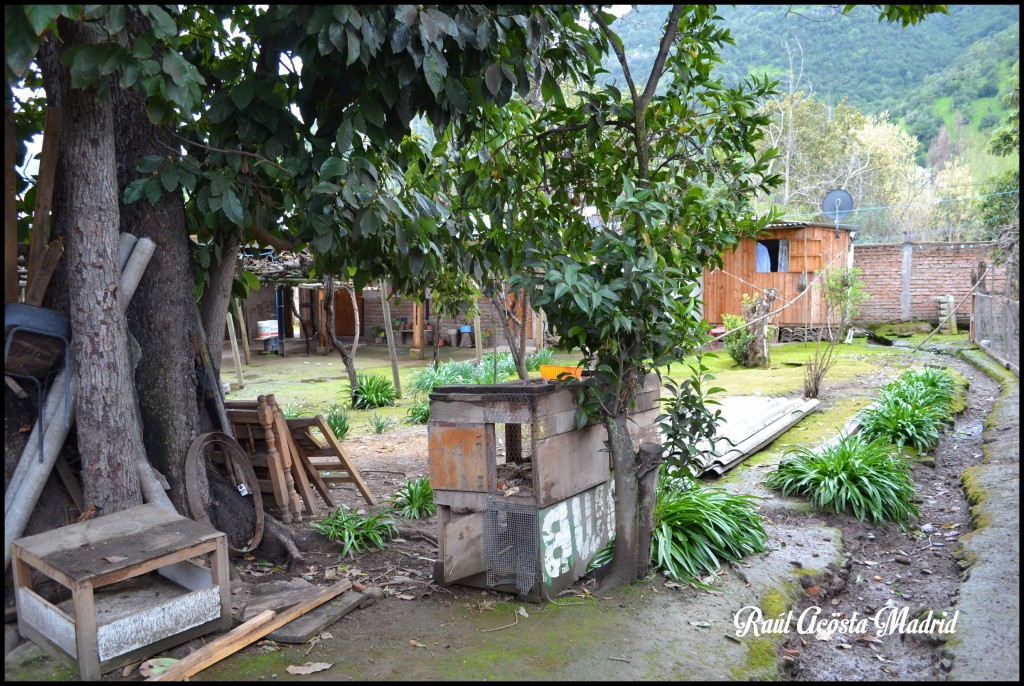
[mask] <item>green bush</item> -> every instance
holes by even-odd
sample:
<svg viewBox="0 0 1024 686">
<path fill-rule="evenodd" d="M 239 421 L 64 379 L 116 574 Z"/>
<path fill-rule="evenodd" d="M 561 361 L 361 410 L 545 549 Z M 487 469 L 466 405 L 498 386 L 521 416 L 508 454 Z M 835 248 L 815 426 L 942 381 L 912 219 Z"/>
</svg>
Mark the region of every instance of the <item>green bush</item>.
<svg viewBox="0 0 1024 686">
<path fill-rule="evenodd" d="M 495 353 L 488 353 L 482 356 L 481 364 L 474 366 L 473 377 L 473 382 L 479 384 L 494 384 L 506 381 L 508 377 L 516 373 L 515 363 L 510 353 L 497 353 L 497 361 L 495 365 Z"/>
<path fill-rule="evenodd" d="M 749 356 L 749 344 L 754 338 L 753 334 L 745 327 L 745 320 L 740 316 L 728 314 L 722 314 L 723 325 L 729 333 L 724 336 L 723 341 L 728 353 L 733 360 L 743 366 L 748 366 Z"/>
<path fill-rule="evenodd" d="M 393 406 L 397 398 L 397 391 L 392 381 L 382 375 L 373 375 L 359 374 L 357 378 L 358 386 L 352 393 L 352 407 L 358 409 L 370 409 L 387 406 Z"/>
<path fill-rule="evenodd" d="M 404 421 L 409 424 L 424 424 L 429 421 L 430 413 L 430 400 L 425 398 L 423 399 L 418 399 L 412 402 L 409 407 Z"/>
<path fill-rule="evenodd" d="M 869 439 L 880 439 L 900 447 L 909 446 L 921 453 L 927 452 L 938 444 L 947 411 L 944 407 L 930 404 L 927 392 L 918 387 L 908 386 L 887 392 L 883 391 L 875 405 L 860 412 L 858 419 L 862 427 L 861 432 Z"/>
<path fill-rule="evenodd" d="M 331 403 L 328 408 L 325 419 L 329 427 L 339 441 L 344 440 L 348 435 L 350 428 L 349 417 L 346 409 L 341 405 L 337 403 Z"/>
<path fill-rule="evenodd" d="M 458 369 L 447 363 L 438 366 L 436 370 L 431 365 L 412 373 L 410 388 L 414 393 L 429 394 L 438 386 L 467 383 Z"/>
<path fill-rule="evenodd" d="M 405 484 L 396 492 L 392 500 L 396 512 L 402 517 L 408 519 L 420 519 L 432 516 L 436 513 L 436 506 L 433 500 L 433 492 L 428 477 L 421 477 L 417 479 L 406 480 Z"/>
<path fill-rule="evenodd" d="M 720 488 L 707 487 L 683 472 L 663 464 L 659 473 L 650 554 L 652 566 L 674 580 L 691 584 L 701 576 L 714 573 L 726 563 L 766 550 L 767 536 L 755 507 L 758 497 L 746 494 L 734 495 Z M 593 570 L 611 561 L 614 554 L 614 539 L 593 557 L 587 570 Z"/>
<path fill-rule="evenodd" d="M 797 494 L 807 496 L 817 508 L 841 513 L 851 513 L 861 521 L 868 517 L 875 523 L 891 521 L 903 527 L 911 514 L 918 515 L 914 499 L 914 490 L 906 462 L 900 456 L 890 453 L 887 440 L 880 438 L 870 439 L 859 433 L 851 436 L 844 436 L 819 454 L 805 447 L 798 447 L 787 452 L 777 470 L 767 476 L 766 484 L 784 495 Z"/>
<path fill-rule="evenodd" d="M 329 513 L 321 522 L 311 522 L 311 526 L 332 541 L 340 541 L 342 545 L 342 558 L 350 553 L 359 553 L 374 547 L 382 550 L 385 546 L 385 541 L 396 536 L 397 532 L 393 521 L 386 511 L 370 516 L 363 516 L 349 510 L 343 505 Z"/>
<path fill-rule="evenodd" d="M 755 507 L 758 497 L 747 494 L 731 494 L 723 489 L 704 486 L 699 481 L 683 476 L 674 476 L 663 466 L 660 474 L 654 510 L 654 527 L 650 551 L 652 564 L 671 578 L 678 581 L 689 581 L 718 570 L 728 561 L 737 561 L 752 554 L 766 550 L 767 536 Z"/>
<path fill-rule="evenodd" d="M 920 407 L 929 406 L 941 408 L 944 419 L 950 419 L 952 400 L 957 392 L 957 384 L 947 370 L 935 368 L 926 368 L 919 370 L 907 370 L 896 381 L 886 385 L 882 392 L 901 399 L 908 403 Z"/>
</svg>

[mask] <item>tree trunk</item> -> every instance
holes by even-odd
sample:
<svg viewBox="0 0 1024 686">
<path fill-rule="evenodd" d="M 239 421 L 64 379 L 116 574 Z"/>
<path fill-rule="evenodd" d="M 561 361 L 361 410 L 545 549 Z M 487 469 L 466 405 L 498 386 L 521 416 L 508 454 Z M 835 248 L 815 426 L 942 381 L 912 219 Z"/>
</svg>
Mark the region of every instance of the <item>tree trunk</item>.
<svg viewBox="0 0 1024 686">
<path fill-rule="evenodd" d="M 748 367 L 767 367 L 769 363 L 768 332 L 769 326 L 767 314 L 770 312 L 772 303 L 777 299 L 777 289 L 767 289 L 762 296 L 756 296 L 751 304 L 743 306 L 743 317 L 747 321 L 753 337 L 748 344 Z"/>
<path fill-rule="evenodd" d="M 237 259 L 241 244 L 237 238 L 232 238 L 227 245 L 222 246 L 222 259 L 218 261 L 213 257 L 210 267 L 210 277 L 207 288 L 201 297 L 199 306 L 204 329 L 207 334 L 207 344 L 213 365 L 217 371 L 221 370 L 224 345 L 225 323 L 230 301 L 232 286 L 237 269 Z"/>
<path fill-rule="evenodd" d="M 653 532 L 653 516 L 655 504 L 659 469 L 663 460 L 661 444 L 646 442 L 641 444 L 638 456 L 638 500 L 639 504 L 638 517 L 638 557 L 637 578 L 646 577 L 650 570 L 650 550 Z"/>
<path fill-rule="evenodd" d="M 324 331 L 332 346 L 337 349 L 344 363 L 350 384 L 350 401 L 354 400 L 354 394 L 358 387 L 358 378 L 353 358 L 337 338 L 335 331 L 334 299 L 335 287 L 333 277 L 328 276 L 324 278 L 325 288 L 324 300 L 325 314 Z"/>
<path fill-rule="evenodd" d="M 118 302 L 119 252 L 118 188 L 115 167 L 115 139 L 110 89 L 101 94 L 96 87 L 83 90 L 66 88 L 71 79 L 65 69 L 61 69 L 60 83 L 51 87 L 65 88 L 63 100 L 66 121 L 75 123 L 64 128 L 61 176 L 65 177 L 66 213 L 54 219 L 64 223 L 67 242 L 66 269 L 72 333 L 71 352 L 79 382 L 76 413 L 85 503 L 96 505 L 104 515 L 142 504 L 142 493 L 136 469 L 137 461 L 144 455 L 141 432 L 132 409 L 132 383 L 127 322 Z M 62 22 L 62 36 L 67 46 L 92 42 L 91 31 L 79 23 Z"/>
<path fill-rule="evenodd" d="M 142 356 L 136 371 L 136 387 L 145 430 L 144 435 L 146 451 L 153 466 L 165 475 L 170 485 L 170 498 L 179 512 L 188 512 L 182 469 L 189 447 L 202 430 L 201 405 L 195 370 L 194 338 L 198 333 L 190 241 L 185 220 L 183 195 L 178 191 L 163 192 L 155 205 L 146 200 L 121 206 L 121 230 L 153 239 L 157 248 L 128 310 L 130 329 L 142 348 Z M 144 104 L 135 92 L 116 89 L 114 93 L 119 189 L 140 176 L 135 167 L 142 155 L 165 155 L 178 148 L 166 132 L 153 126 L 146 116 Z"/>
<path fill-rule="evenodd" d="M 624 411 L 613 415 L 605 417 L 604 424 L 608 433 L 608 447 L 613 467 L 613 475 L 615 490 L 615 554 L 602 587 L 612 587 L 639 579 L 639 560 L 640 542 L 638 522 L 639 496 L 635 457 Z"/>
</svg>

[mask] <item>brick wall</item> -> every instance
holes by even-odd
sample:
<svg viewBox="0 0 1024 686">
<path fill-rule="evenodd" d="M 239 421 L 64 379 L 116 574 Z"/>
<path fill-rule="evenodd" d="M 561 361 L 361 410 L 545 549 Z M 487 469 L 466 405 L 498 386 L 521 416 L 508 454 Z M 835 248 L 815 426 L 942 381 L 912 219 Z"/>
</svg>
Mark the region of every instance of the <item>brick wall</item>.
<svg viewBox="0 0 1024 686">
<path fill-rule="evenodd" d="M 377 289 L 363 291 L 363 301 L 366 330 L 367 337 L 375 326 L 384 326 L 384 320 L 380 302 L 380 294 Z M 504 344 L 504 340 L 500 321 L 492 304 L 485 298 L 481 298 L 478 303 L 480 311 L 481 326 L 484 331 L 489 330 L 500 337 L 498 344 Z M 398 303 L 393 297 L 390 301 L 391 313 L 393 318 L 400 318 L 405 317 L 410 328 L 413 322 L 413 300 L 405 299 Z M 445 319 L 442 325 L 445 330 L 455 328 L 462 324 L 473 325 L 473 319 L 470 314 L 454 323 L 449 319 Z M 427 323 L 436 325 L 438 317 L 431 311 Z"/>
<path fill-rule="evenodd" d="M 935 296 L 952 295 L 958 304 L 970 290 L 972 273 L 980 260 L 990 264 L 991 243 L 904 243 L 856 245 L 854 251 L 854 265 L 861 269 L 866 292 L 871 296 L 862 307 L 860 322 L 866 324 L 906 321 L 914 319 L 938 323 L 938 307 Z M 971 302 L 969 298 L 957 310 L 957 319 L 966 325 L 970 315 Z M 994 281 L 996 290 L 1000 290 L 1005 280 L 1005 269 L 996 269 Z"/>
</svg>

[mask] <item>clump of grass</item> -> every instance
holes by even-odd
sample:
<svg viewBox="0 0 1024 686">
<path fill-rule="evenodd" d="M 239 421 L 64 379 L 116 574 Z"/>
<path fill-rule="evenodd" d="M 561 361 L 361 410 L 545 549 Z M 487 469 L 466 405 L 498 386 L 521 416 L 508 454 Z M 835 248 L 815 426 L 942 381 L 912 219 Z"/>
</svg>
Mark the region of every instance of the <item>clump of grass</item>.
<svg viewBox="0 0 1024 686">
<path fill-rule="evenodd" d="M 396 512 L 402 517 L 408 519 L 420 519 L 432 516 L 436 513 L 436 505 L 433 500 L 433 492 L 428 477 L 421 477 L 417 479 L 408 479 L 405 483 L 395 494 L 392 501 Z"/>
<path fill-rule="evenodd" d="M 409 424 L 424 424 L 429 421 L 430 413 L 430 403 L 429 399 L 417 399 L 410 404 L 404 421 Z"/>
<path fill-rule="evenodd" d="M 546 348 L 526 356 L 525 361 L 525 366 L 528 371 L 539 371 L 540 365 L 548 365 L 552 362 L 554 351 L 550 348 Z"/>
<path fill-rule="evenodd" d="M 387 406 L 393 406 L 397 398 L 397 391 L 392 381 L 383 375 L 373 375 L 359 374 L 357 377 L 358 387 L 352 391 L 352 407 L 358 409 L 370 409 Z"/>
<path fill-rule="evenodd" d="M 395 421 L 393 418 L 383 416 L 376 412 L 374 412 L 369 419 L 370 426 L 375 433 L 382 434 L 394 427 Z"/>
<path fill-rule="evenodd" d="M 900 447 L 909 446 L 922 453 L 931 449 L 940 441 L 942 425 L 952 417 L 952 400 L 956 391 L 956 383 L 947 371 L 935 368 L 927 368 L 923 370 L 910 370 L 883 387 L 876 404 L 860 413 L 859 420 L 862 425 L 862 433 L 868 438 L 880 438 Z"/>
<path fill-rule="evenodd" d="M 903 458 L 890 452 L 888 441 L 882 438 L 869 439 L 861 434 L 844 436 L 818 453 L 801 446 L 786 452 L 778 469 L 766 477 L 766 485 L 786 495 L 795 494 L 807 496 L 818 509 L 843 513 L 851 513 L 861 521 L 870 518 L 873 523 L 892 522 L 904 527 L 910 516 L 918 514 L 914 499 L 914 489 L 907 465 Z"/>
<path fill-rule="evenodd" d="M 326 422 L 331 430 L 339 441 L 344 440 L 348 435 L 350 428 L 349 416 L 347 410 L 341 405 L 337 403 L 331 403 L 328 407 L 325 417 Z"/>
<path fill-rule="evenodd" d="M 296 403 L 288 403 L 280 408 L 283 416 L 286 418 L 296 418 L 302 416 L 302 412 Z"/>
<path fill-rule="evenodd" d="M 496 355 L 492 353 L 487 353 L 482 358 L 480 364 L 474 367 L 472 382 L 480 384 L 496 384 L 505 381 L 510 376 L 516 373 L 515 363 L 510 353 L 500 353 Z"/>
<path fill-rule="evenodd" d="M 713 574 L 724 564 L 766 550 L 767 536 L 756 509 L 757 497 L 747 494 L 731 494 L 724 489 L 704 486 L 689 477 L 670 476 L 664 465 L 660 474 L 654 509 L 654 527 L 651 545 L 651 563 L 674 580 L 688 582 L 707 574 Z"/>
<path fill-rule="evenodd" d="M 737 561 L 766 549 L 767 536 L 756 509 L 757 497 L 747 494 L 734 495 L 720 488 L 704 486 L 681 470 L 662 465 L 658 480 L 650 554 L 652 566 L 670 578 L 679 582 L 700 584 L 699 577 L 713 574 L 729 561 Z M 611 561 L 614 554 L 614 539 L 593 557 L 587 571 L 595 569 Z"/>
<path fill-rule="evenodd" d="M 385 541 L 397 535 L 397 530 L 388 512 L 383 511 L 371 516 L 360 515 L 356 512 L 351 512 L 343 505 L 329 513 L 322 521 L 310 523 L 312 527 L 326 536 L 330 540 L 342 543 L 342 558 L 351 553 L 359 553 L 374 547 L 382 550 L 385 546 Z"/>
</svg>

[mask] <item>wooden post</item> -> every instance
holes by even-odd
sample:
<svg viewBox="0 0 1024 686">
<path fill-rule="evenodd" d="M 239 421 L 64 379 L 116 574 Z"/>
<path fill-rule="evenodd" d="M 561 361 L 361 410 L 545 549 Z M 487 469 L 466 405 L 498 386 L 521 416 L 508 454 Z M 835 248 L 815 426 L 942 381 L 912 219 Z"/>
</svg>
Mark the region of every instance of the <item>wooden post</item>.
<svg viewBox="0 0 1024 686">
<path fill-rule="evenodd" d="M 19 290 L 17 266 L 16 177 L 16 146 L 13 107 L 9 98 L 5 103 L 5 120 L 4 124 L 5 136 L 5 166 L 4 215 L 5 225 L 4 248 L 5 276 L 5 303 L 17 302 L 19 298 Z"/>
<path fill-rule="evenodd" d="M 247 365 L 251 364 L 250 358 L 249 337 L 249 333 L 246 320 L 244 313 L 244 306 L 240 299 L 235 298 L 232 302 L 238 324 L 245 364 Z"/>
<path fill-rule="evenodd" d="M 26 288 L 26 294 L 34 285 L 39 289 L 38 283 L 45 278 L 41 285 L 43 292 L 52 272 L 44 274 L 41 268 L 48 244 L 50 232 L 50 214 L 62 122 L 62 111 L 58 108 L 48 108 L 45 121 L 43 143 L 37 179 L 35 205 L 32 222 L 32 232 L 29 257 L 27 265 L 28 270 Z"/>
<path fill-rule="evenodd" d="M 238 382 L 238 389 L 244 388 L 244 383 L 239 352 L 239 347 L 237 341 L 232 314 L 229 311 L 226 315 L 226 325 L 228 330 L 234 364 Z"/>
<path fill-rule="evenodd" d="M 473 316 L 473 329 L 475 333 L 476 362 L 479 366 L 482 360 L 483 339 L 483 333 L 481 329 L 481 318 L 479 312 L 475 312 Z"/>
<path fill-rule="evenodd" d="M 416 359 L 423 359 L 425 346 L 425 305 L 422 303 L 414 303 L 413 332 L 413 346 L 417 350 Z"/>
</svg>

